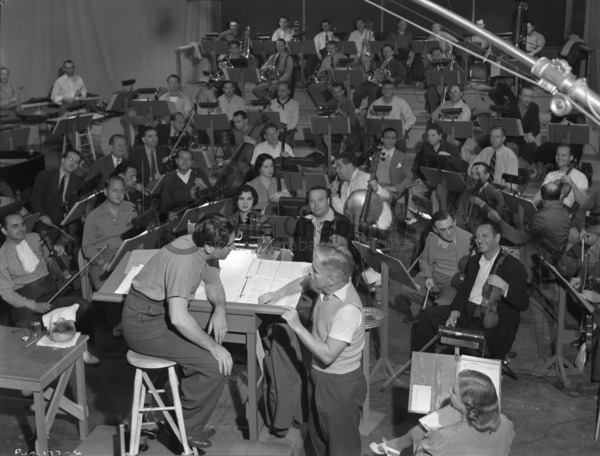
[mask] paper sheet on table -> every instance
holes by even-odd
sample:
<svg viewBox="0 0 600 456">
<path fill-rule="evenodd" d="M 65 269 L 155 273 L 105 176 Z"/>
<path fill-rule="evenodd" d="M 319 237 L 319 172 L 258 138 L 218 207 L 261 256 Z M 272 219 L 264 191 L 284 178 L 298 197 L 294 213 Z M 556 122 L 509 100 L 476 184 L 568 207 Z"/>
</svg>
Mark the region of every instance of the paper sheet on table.
<svg viewBox="0 0 600 456">
<path fill-rule="evenodd" d="M 428 413 L 431 408 L 431 404 L 432 390 L 431 386 L 414 384 L 412 387 L 412 393 L 411 411 L 415 413 Z"/>
<path fill-rule="evenodd" d="M 124 272 L 127 275 L 133 267 L 141 265 L 145 265 L 150 259 L 153 256 L 160 250 L 157 249 L 150 249 L 146 250 L 134 250 L 132 251 Z"/>
<path fill-rule="evenodd" d="M 115 294 L 119 294 L 124 295 L 128 293 L 130 289 L 133 278 L 139 273 L 144 266 L 143 264 L 136 266 L 132 267 L 123 280 L 119 286 L 115 291 Z"/>
<path fill-rule="evenodd" d="M 496 389 L 497 394 L 500 398 L 501 365 L 501 361 L 497 360 L 461 355 L 460 361 L 457 370 L 457 374 L 462 371 L 468 369 L 478 371 L 485 374 L 490 377 Z"/>
<path fill-rule="evenodd" d="M 226 260 L 220 260 L 220 279 L 224 288 L 226 296 L 226 301 L 231 302 L 237 302 L 237 298 L 240 294 L 240 290 L 245 281 L 248 269 L 255 258 L 255 254 L 251 251 L 247 250 L 231 251 Z M 196 291 L 195 295 L 195 299 L 202 300 L 207 300 L 203 281 Z"/>
</svg>

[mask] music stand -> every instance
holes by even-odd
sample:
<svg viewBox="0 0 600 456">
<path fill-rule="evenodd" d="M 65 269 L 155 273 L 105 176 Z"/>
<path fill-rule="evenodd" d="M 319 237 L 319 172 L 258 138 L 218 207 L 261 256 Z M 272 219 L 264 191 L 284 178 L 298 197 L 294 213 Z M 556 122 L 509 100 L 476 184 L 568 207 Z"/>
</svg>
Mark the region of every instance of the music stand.
<svg viewBox="0 0 600 456">
<path fill-rule="evenodd" d="M 338 68 L 333 68 L 332 73 L 334 82 L 340 83 L 344 84 L 349 94 L 351 86 L 358 86 L 366 81 L 364 72 L 362 69 L 354 68 L 346 68 L 342 69 Z"/>
<path fill-rule="evenodd" d="M 193 117 L 193 123 L 196 130 L 202 131 L 206 131 L 209 137 L 211 156 L 211 161 L 216 162 L 215 137 L 215 130 L 230 130 L 231 124 L 226 114 L 222 113 L 216 114 L 209 112 L 205 114 L 195 114 Z"/>
<path fill-rule="evenodd" d="M 134 100 L 132 104 L 137 116 L 144 117 L 149 117 L 153 119 L 157 117 L 163 118 L 164 117 L 169 117 L 172 112 L 171 106 L 167 100 L 143 100 Z"/>
<path fill-rule="evenodd" d="M 93 119 L 94 114 L 86 114 L 79 116 L 80 115 L 71 116 L 55 119 L 51 119 L 46 122 L 49 124 L 56 123 L 52 131 L 51 135 L 55 137 L 64 136 L 70 133 L 75 137 L 76 133 L 82 131 L 87 130 Z"/>
<path fill-rule="evenodd" d="M 28 145 L 29 134 L 31 127 L 25 127 L 7 130 L 0 132 L 0 148 L 3 150 L 13 150 L 26 149 Z"/>
<path fill-rule="evenodd" d="M 520 137 L 524 135 L 522 124 L 520 119 L 512 118 L 497 118 L 497 123 L 504 128 L 505 133 L 506 137 Z"/>
<path fill-rule="evenodd" d="M 119 91 L 112 94 L 110 99 L 106 107 L 106 111 L 118 112 L 123 113 L 127 112 L 127 107 L 131 106 L 136 92 L 128 91 Z"/>
<path fill-rule="evenodd" d="M 366 263 L 373 269 L 381 274 L 381 309 L 385 315 L 385 319 L 381 326 L 380 341 L 380 356 L 376 364 L 369 374 L 369 383 L 374 383 L 393 374 L 394 368 L 389 359 L 388 354 L 388 342 L 389 336 L 388 332 L 389 304 L 389 281 L 390 273 L 399 283 L 416 290 L 417 286 L 402 262 L 366 245 L 356 241 L 351 241 Z"/>
<path fill-rule="evenodd" d="M 394 41 L 371 41 L 370 40 L 369 45 L 373 54 L 379 54 L 384 46 L 388 45 L 392 46 L 394 54 L 395 56 L 398 52 L 397 43 Z"/>
<path fill-rule="evenodd" d="M 274 53 L 276 49 L 275 48 L 275 42 L 271 41 L 252 40 L 251 42 L 253 51 L 254 51 L 254 55 L 262 54 L 269 55 Z"/>
<path fill-rule="evenodd" d="M 446 199 L 442 197 L 446 195 L 456 209 L 456 202 L 450 198 L 450 191 L 461 194 L 466 189 L 466 182 L 464 177 L 461 173 L 457 172 L 432 168 L 422 166 L 421 170 L 429 185 L 437 187 L 440 197 L 440 209 L 447 210 Z"/>
<path fill-rule="evenodd" d="M 239 83 L 242 96 L 245 101 L 245 85 L 247 82 L 257 84 L 261 82 L 260 74 L 258 68 L 227 68 L 223 70 L 223 71 L 227 79 L 235 83 Z"/>
<path fill-rule="evenodd" d="M 204 204 L 200 206 L 189 209 L 184 213 L 177 225 L 173 230 L 173 233 L 186 232 L 188 223 L 196 224 L 201 218 L 207 215 L 215 213 L 223 213 L 223 211 L 227 206 L 229 199 L 225 199 L 217 202 Z"/>
<path fill-rule="evenodd" d="M 316 136 L 319 135 L 326 135 L 328 138 L 328 144 L 326 158 L 328 174 L 332 171 L 331 167 L 332 149 L 332 134 L 340 134 L 342 135 L 350 133 L 350 120 L 348 116 L 338 117 L 330 117 L 311 117 L 311 133 Z"/>
<path fill-rule="evenodd" d="M 473 138 L 473 122 L 469 121 L 455 121 L 439 120 L 437 122 L 445 133 L 453 139 Z"/>
<path fill-rule="evenodd" d="M 359 50 L 357 49 L 357 45 L 355 42 L 345 41 L 338 41 L 338 49 L 339 49 L 341 53 L 348 55 L 357 54 Z"/>
<path fill-rule="evenodd" d="M 590 126 L 586 124 L 561 124 L 549 123 L 547 126 L 547 141 L 551 143 L 560 143 L 584 145 L 589 144 L 590 136 Z"/>
<path fill-rule="evenodd" d="M 499 125 L 499 118 L 497 117 L 483 116 L 479 116 L 477 119 L 479 123 L 481 130 L 482 133 L 489 135 L 490 131 L 494 126 Z"/>
<path fill-rule="evenodd" d="M 248 120 L 248 124 L 253 125 L 257 123 L 259 119 L 263 116 L 267 117 L 266 123 L 272 123 L 276 124 L 280 129 L 282 125 L 280 111 L 256 111 L 248 110 L 247 113 Z"/>
<path fill-rule="evenodd" d="M 412 49 L 415 54 L 419 54 L 424 55 L 429 54 L 429 50 L 435 47 L 439 47 L 439 43 L 435 40 L 427 40 L 423 41 L 419 40 L 412 40 L 411 45 L 412 45 Z"/>
<path fill-rule="evenodd" d="M 200 43 L 201 52 L 206 55 L 210 55 L 213 61 L 213 68 L 217 68 L 217 55 L 224 54 L 228 54 L 228 46 L 227 42 L 223 41 L 212 41 L 202 40 Z"/>
<path fill-rule="evenodd" d="M 263 223 L 267 222 L 271 224 L 273 231 L 273 237 L 280 240 L 292 238 L 295 228 L 297 220 L 297 217 L 289 216 L 269 215 L 267 219 Z"/>
<path fill-rule="evenodd" d="M 101 194 L 98 192 L 90 195 L 82 200 L 76 202 L 60 224 L 60 226 L 66 226 L 75 221 L 83 216 L 89 203 L 94 208 L 96 198 Z"/>
<path fill-rule="evenodd" d="M 531 200 L 521 197 L 513 193 L 501 190 L 503 197 L 505 206 L 507 207 L 510 213 L 516 215 L 516 220 L 523 221 L 523 225 L 526 220 L 531 220 L 533 216 L 537 213 L 537 208 Z M 522 226 L 517 227 L 522 229 Z"/>
<path fill-rule="evenodd" d="M 442 86 L 456 84 L 460 84 L 460 74 L 458 70 L 453 70 L 445 69 L 441 70 L 433 69 L 428 69 L 426 72 L 426 80 L 428 86 L 434 86 L 438 85 Z"/>
<path fill-rule="evenodd" d="M 147 230 L 138 235 L 123 242 L 115 255 L 109 265 L 109 271 L 113 271 L 125 255 L 125 254 L 134 250 L 143 250 L 154 249 L 159 239 L 160 231 L 167 225 L 162 225 L 151 230 Z"/>
<path fill-rule="evenodd" d="M 290 172 L 285 174 L 286 184 L 289 189 L 297 189 L 298 197 L 306 197 L 308 193 L 312 188 L 319 187 L 329 188 L 329 179 L 327 174 L 321 173 Z"/>
<path fill-rule="evenodd" d="M 192 153 L 193 167 L 195 168 L 199 168 L 205 170 L 207 170 L 211 168 L 207 160 L 207 158 L 201 150 L 192 150 L 191 153 Z"/>
<path fill-rule="evenodd" d="M 390 119 L 383 117 L 376 118 L 365 118 L 365 132 L 369 135 L 373 135 L 378 136 L 382 134 L 385 129 L 389 128 L 393 128 L 397 133 L 399 137 L 403 137 L 403 121 L 399 119 Z"/>
</svg>

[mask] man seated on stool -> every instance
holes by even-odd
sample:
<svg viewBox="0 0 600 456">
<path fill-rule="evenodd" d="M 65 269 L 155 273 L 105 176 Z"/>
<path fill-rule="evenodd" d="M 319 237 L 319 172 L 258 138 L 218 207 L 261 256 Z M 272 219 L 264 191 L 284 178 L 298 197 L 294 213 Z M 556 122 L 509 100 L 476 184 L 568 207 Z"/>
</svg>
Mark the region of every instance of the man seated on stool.
<svg viewBox="0 0 600 456">
<path fill-rule="evenodd" d="M 427 290 L 437 295 L 435 303 L 439 306 L 448 306 L 454 298 L 457 291 L 452 285 L 452 278 L 458 273 L 460 260 L 469 255 L 472 235 L 466 231 L 456 226 L 456 222 L 450 213 L 444 210 L 440 210 L 433 214 L 431 222 L 432 230 L 426 238 L 424 250 L 419 257 L 420 272 L 413 279 L 418 287 L 418 291 L 401 284 L 401 294 L 409 301 L 411 316 L 407 320 L 412 320 L 418 317 Z"/>
<path fill-rule="evenodd" d="M 275 292 L 265 294 L 259 297 L 259 304 L 271 304 L 288 295 L 310 288 L 320 294 L 314 308 L 312 333 L 303 326 L 295 309 L 287 307 L 282 317 L 313 356 L 310 378 L 312 388 L 311 407 L 309 415 L 309 433 L 316 454 L 336 456 L 358 456 L 362 453 L 359 429 L 361 410 L 366 396 L 367 384 L 362 371 L 361 362 L 365 335 L 363 307 L 359 296 L 350 280 L 355 265 L 350 252 L 344 247 L 326 243 L 316 249 L 312 267 L 306 277 L 301 277 Z"/>
<path fill-rule="evenodd" d="M 99 290 L 110 274 L 110 264 L 123 242 L 122 235 L 132 227 L 131 221 L 137 214 L 134 203 L 124 201 L 125 193 L 125 182 L 121 176 L 112 176 L 106 183 L 104 193 L 107 199 L 86 217 L 83 234 L 82 247 L 83 255 L 88 262 L 104 247 L 109 246 L 94 262 L 90 267 L 89 274 L 94 290 Z M 108 327 L 112 328 L 113 336 L 120 337 L 121 333 L 120 323 L 122 308 L 122 304 L 105 303 L 104 308 Z"/>
<path fill-rule="evenodd" d="M 464 280 L 450 306 L 439 306 L 426 309 L 421 315 L 415 331 L 412 351 L 420 351 L 437 334 L 439 325 L 455 326 L 461 329 L 475 330 L 483 332 L 486 343 L 486 357 L 496 358 L 505 356 L 510 351 L 520 323 L 520 313 L 529 307 L 529 299 L 527 291 L 527 274 L 524 265 L 512 256 L 501 251 L 500 243 L 501 235 L 500 227 L 493 221 L 485 221 L 476 228 L 475 240 L 479 253 L 470 257 L 467 263 Z M 484 329 L 481 319 L 476 316 L 481 313 L 483 300 L 482 291 L 485 284 L 502 290 L 502 294 L 498 302 L 498 323 L 494 328 Z M 492 274 L 495 265 L 502 255 L 507 255 L 500 267 Z M 426 351 L 434 352 L 435 344 Z"/>
<path fill-rule="evenodd" d="M 89 346 L 94 347 L 94 310 L 91 303 L 77 295 L 59 296 L 51 303 L 47 302 L 59 289 L 49 272 L 48 263 L 49 252 L 42 246 L 40 236 L 36 233 L 27 233 L 23 217 L 16 212 L 9 212 L 2 217 L 1 231 L 6 237 L 6 241 L 0 248 L 0 295 L 12 308 L 12 315 L 15 326 L 29 329 L 31 320 L 40 316 L 55 308 L 67 307 L 77 303 L 79 307 L 76 313 L 76 324 L 81 332 L 89 336 Z M 99 359 L 88 351 L 83 354 L 84 363 L 92 365 L 99 364 Z M 61 246 L 54 246 L 56 254 L 61 254 L 65 249 Z"/>
<path fill-rule="evenodd" d="M 179 216 L 177 211 L 189 205 L 193 200 L 198 199 L 201 195 L 200 191 L 209 188 L 211 184 L 205 172 L 198 168 L 192 170 L 192 153 L 188 150 L 182 149 L 177 152 L 177 170 L 166 175 L 163 180 L 161 196 L 161 202 L 158 211 L 160 215 L 166 218 L 171 222 L 175 222 Z"/>
<path fill-rule="evenodd" d="M 307 199 L 311 214 L 299 218 L 296 224 L 293 236 L 294 240 L 293 249 L 294 261 L 305 262 L 312 262 L 315 248 L 322 243 L 332 243 L 349 248 L 353 235 L 353 229 L 351 221 L 345 216 L 332 210 L 331 205 L 330 191 L 322 187 L 315 187 L 308 191 Z"/>
<path fill-rule="evenodd" d="M 210 214 L 203 218 L 196 226 L 193 234 L 183 236 L 164 247 L 149 260 L 133 280 L 130 291 L 126 299 L 122 319 L 124 338 L 132 350 L 142 354 L 174 361 L 182 368 L 181 387 L 183 415 L 189 444 L 197 448 L 211 447 L 210 437 L 214 436 L 215 430 L 206 426 L 218 402 L 227 377 L 232 371 L 233 362 L 230 353 L 221 345 L 227 333 L 227 323 L 225 303 L 225 292 L 219 276 L 218 261 L 226 259 L 231 250 L 235 249 L 235 237 L 236 225 L 228 218 L 219 214 Z M 212 304 L 214 310 L 206 332 L 189 311 L 189 305 L 202 280 L 208 301 Z"/>
</svg>

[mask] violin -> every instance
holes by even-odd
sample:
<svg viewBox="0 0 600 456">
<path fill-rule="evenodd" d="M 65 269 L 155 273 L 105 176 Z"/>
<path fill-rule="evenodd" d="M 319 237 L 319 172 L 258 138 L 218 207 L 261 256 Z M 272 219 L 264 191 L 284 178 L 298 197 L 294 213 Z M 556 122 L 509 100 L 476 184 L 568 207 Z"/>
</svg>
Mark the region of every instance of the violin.
<svg viewBox="0 0 600 456">
<path fill-rule="evenodd" d="M 572 190 L 571 185 L 563 182 L 562 183 L 560 177 L 553 182 L 560 187 L 560 200 L 561 202 L 569 195 Z M 566 171 L 565 171 L 564 175 L 568 176 L 573 169 L 578 165 L 576 163 L 573 159 L 569 164 Z"/>
<path fill-rule="evenodd" d="M 74 274 L 70 267 L 70 257 L 65 253 L 59 255 L 55 250 L 55 243 L 50 238 L 45 230 L 41 230 L 39 234 L 42 241 L 48 250 L 50 259 L 49 264 L 49 269 L 53 278 L 60 287 L 65 283 L 73 278 Z M 80 288 L 80 281 L 76 282 L 73 282 L 73 288 L 76 290 Z"/>
<path fill-rule="evenodd" d="M 502 289 L 489 285 L 486 281 L 482 288 L 482 304 L 476 309 L 475 316 L 476 319 L 480 319 L 482 324 L 485 329 L 491 329 L 497 326 L 498 320 L 498 303 L 502 297 L 503 293 Z M 500 252 L 500 256 L 489 275 L 495 275 L 498 269 L 508 257 L 508 253 Z"/>
</svg>

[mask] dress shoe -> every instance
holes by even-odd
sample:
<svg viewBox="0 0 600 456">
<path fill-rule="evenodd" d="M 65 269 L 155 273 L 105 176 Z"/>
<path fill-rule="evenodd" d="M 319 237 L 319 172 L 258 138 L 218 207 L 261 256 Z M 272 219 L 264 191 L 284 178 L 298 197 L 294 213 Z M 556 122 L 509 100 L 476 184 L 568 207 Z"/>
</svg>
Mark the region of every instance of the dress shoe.
<svg viewBox="0 0 600 456">
<path fill-rule="evenodd" d="M 209 448 L 213 445 L 212 444 L 208 438 L 202 437 L 197 437 L 189 436 L 187 440 L 188 440 L 188 445 L 192 447 L 203 449 L 204 448 Z"/>
<path fill-rule="evenodd" d="M 122 325 L 123 324 L 119 323 L 113 327 L 112 333 L 113 337 L 118 338 L 122 337 Z"/>
<path fill-rule="evenodd" d="M 278 428 L 272 427 L 270 430 L 270 434 L 278 438 L 285 438 L 289 432 L 289 428 Z"/>
<path fill-rule="evenodd" d="M 86 365 L 98 365 L 100 362 L 99 358 L 93 355 L 88 351 L 85 351 L 83 355 L 83 360 Z"/>
<path fill-rule="evenodd" d="M 576 388 L 579 392 L 587 394 L 598 394 L 600 391 L 600 382 L 588 382 L 586 383 L 581 383 L 576 386 Z"/>
</svg>

